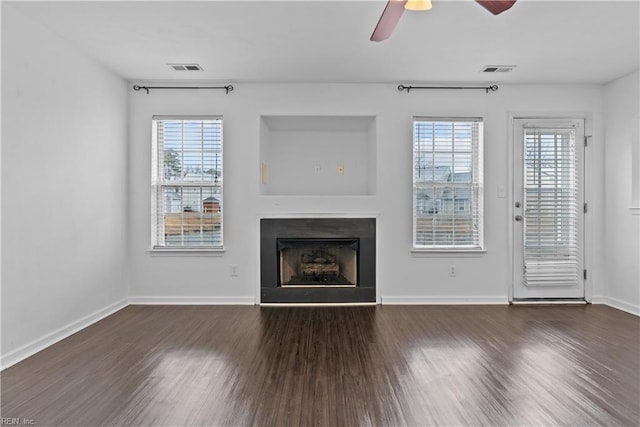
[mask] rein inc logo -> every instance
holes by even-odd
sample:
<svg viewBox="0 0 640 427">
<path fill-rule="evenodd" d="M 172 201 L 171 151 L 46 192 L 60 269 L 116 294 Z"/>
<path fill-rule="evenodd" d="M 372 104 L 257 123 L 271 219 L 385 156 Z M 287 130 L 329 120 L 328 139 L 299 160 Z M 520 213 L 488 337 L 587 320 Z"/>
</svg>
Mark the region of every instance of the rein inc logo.
<svg viewBox="0 0 640 427">
<path fill-rule="evenodd" d="M 35 425 L 35 420 L 30 418 L 13 418 L 3 417 L 1 418 L 0 419 L 0 425 L 3 426 L 20 426 L 25 425 L 23 426 Z"/>
</svg>

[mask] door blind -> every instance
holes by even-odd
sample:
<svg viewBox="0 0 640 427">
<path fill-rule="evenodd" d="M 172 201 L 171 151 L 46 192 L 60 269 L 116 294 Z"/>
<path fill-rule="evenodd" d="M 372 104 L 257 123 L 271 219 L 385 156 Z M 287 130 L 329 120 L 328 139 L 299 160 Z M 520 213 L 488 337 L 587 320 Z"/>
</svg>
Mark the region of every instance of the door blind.
<svg viewBox="0 0 640 427">
<path fill-rule="evenodd" d="M 579 180 L 578 159 L 576 152 L 576 128 L 548 128 L 524 127 L 524 228 L 524 285 L 529 286 L 570 286 L 577 285 L 580 278 L 579 216 L 582 207 L 578 205 Z"/>
</svg>

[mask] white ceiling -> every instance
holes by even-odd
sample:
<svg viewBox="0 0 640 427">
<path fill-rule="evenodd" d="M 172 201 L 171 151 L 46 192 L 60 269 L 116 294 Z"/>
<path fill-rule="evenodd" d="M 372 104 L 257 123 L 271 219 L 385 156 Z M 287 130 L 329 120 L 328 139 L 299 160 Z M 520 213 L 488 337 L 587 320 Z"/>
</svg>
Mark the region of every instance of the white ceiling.
<svg viewBox="0 0 640 427">
<path fill-rule="evenodd" d="M 433 0 L 433 10 L 426 12 L 405 12 L 390 40 L 378 43 L 368 41 L 386 1 L 235 1 L 98 2 L 94 1 L 55 2 L 12 2 L 8 3 L 56 33 L 129 81 L 312 82 L 432 82 L 605 83 L 638 69 L 640 60 L 640 1 L 565 1 L 519 0 L 512 9 L 495 17 L 471 0 L 453 1 Z M 481 74 L 484 65 L 518 65 L 510 74 Z M 175 72 L 167 63 L 199 63 L 205 70 L 198 72 Z"/>
</svg>

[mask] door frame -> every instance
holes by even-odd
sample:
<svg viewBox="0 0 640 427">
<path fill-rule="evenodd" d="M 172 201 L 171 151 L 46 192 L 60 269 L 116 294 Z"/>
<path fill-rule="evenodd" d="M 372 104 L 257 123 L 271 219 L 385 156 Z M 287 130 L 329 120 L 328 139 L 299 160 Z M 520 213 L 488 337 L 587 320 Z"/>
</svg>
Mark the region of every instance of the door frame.
<svg viewBox="0 0 640 427">
<path fill-rule="evenodd" d="M 593 117 L 591 113 L 583 112 L 565 112 L 561 113 L 533 112 L 528 112 L 508 112 L 508 132 L 506 156 L 508 168 L 507 190 L 508 258 L 508 288 L 507 292 L 509 304 L 513 304 L 514 298 L 513 293 L 514 285 L 513 280 L 515 267 L 514 252 L 514 223 L 513 219 L 515 214 L 514 175 L 515 168 L 514 161 L 515 125 L 516 120 L 547 120 L 584 120 L 584 134 L 588 142 L 591 143 Z M 582 252 L 584 269 L 588 269 L 590 259 L 588 250 L 591 246 L 591 241 L 589 233 L 589 221 L 590 215 L 586 214 L 583 221 L 583 243 Z M 589 204 L 589 194 L 590 162 L 588 144 L 584 149 L 583 167 L 584 171 L 583 186 L 584 202 Z M 593 293 L 592 282 L 593 274 L 588 274 L 584 284 L 584 298 L 587 303 L 591 303 Z"/>
</svg>

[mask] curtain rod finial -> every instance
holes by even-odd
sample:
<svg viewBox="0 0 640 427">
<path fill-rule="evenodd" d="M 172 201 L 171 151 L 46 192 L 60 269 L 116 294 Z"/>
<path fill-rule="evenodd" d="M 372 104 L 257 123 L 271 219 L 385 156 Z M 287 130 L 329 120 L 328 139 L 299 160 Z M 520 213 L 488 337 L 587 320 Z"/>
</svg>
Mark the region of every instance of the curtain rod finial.
<svg viewBox="0 0 640 427">
<path fill-rule="evenodd" d="M 142 89 L 146 90 L 146 93 L 149 94 L 149 88 L 144 86 L 140 86 L 136 84 L 134 84 L 133 87 L 134 90 L 137 91 L 141 90 Z"/>
</svg>

